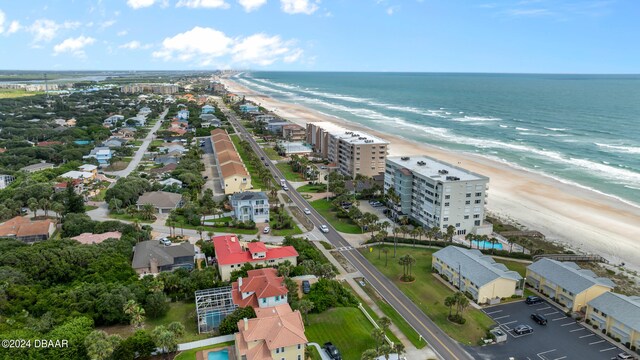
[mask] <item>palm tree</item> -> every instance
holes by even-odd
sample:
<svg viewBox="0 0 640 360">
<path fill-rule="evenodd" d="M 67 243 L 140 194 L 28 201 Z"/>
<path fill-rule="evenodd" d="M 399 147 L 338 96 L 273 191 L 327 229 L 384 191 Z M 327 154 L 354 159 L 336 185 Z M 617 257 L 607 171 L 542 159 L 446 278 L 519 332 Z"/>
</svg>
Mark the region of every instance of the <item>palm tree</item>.
<svg viewBox="0 0 640 360">
<path fill-rule="evenodd" d="M 122 340 L 119 335 L 112 335 L 110 336 L 105 332 L 101 330 L 94 330 L 85 338 L 84 343 L 87 350 L 87 354 L 91 360 L 105 360 L 110 358 L 115 349 Z"/>
<path fill-rule="evenodd" d="M 396 257 L 397 239 L 397 234 L 401 232 L 402 231 L 398 228 L 400 227 L 394 227 L 392 231 L 393 231 L 394 237 L 394 258 Z"/>
<path fill-rule="evenodd" d="M 438 228 L 434 227 L 432 227 L 428 230 L 427 235 L 427 236 L 429 240 L 429 244 L 431 247 L 431 242 L 435 239 L 439 231 Z"/>
<path fill-rule="evenodd" d="M 130 322 L 134 329 L 138 329 L 144 327 L 145 315 L 145 310 L 137 304 L 135 300 L 128 300 L 123 309 L 125 314 L 130 315 Z"/>
<path fill-rule="evenodd" d="M 383 248 L 382 251 L 385 255 L 385 267 L 387 266 L 388 262 L 388 254 L 389 250 L 387 248 Z"/>
<path fill-rule="evenodd" d="M 63 211 L 64 211 L 64 206 L 62 203 L 58 202 L 55 202 L 51 204 L 51 210 L 56 213 L 56 218 L 59 220 Z"/>
<path fill-rule="evenodd" d="M 454 226 L 453 225 L 449 225 L 446 229 L 446 235 L 449 240 L 449 242 L 451 242 L 453 241 L 453 237 L 455 234 L 456 230 Z"/>
<path fill-rule="evenodd" d="M 36 198 L 29 198 L 27 201 L 27 206 L 34 216 L 34 219 L 37 215 L 37 211 L 39 208 L 39 204 Z"/>
<path fill-rule="evenodd" d="M 405 352 L 405 347 L 401 342 L 397 342 L 399 343 L 394 344 L 394 350 L 398 356 L 398 359 L 400 359 Z"/>
<path fill-rule="evenodd" d="M 380 353 L 380 348 L 383 343 L 384 343 L 385 339 L 385 334 L 383 329 L 379 328 L 374 328 L 372 331 L 371 335 L 373 338 L 376 344 L 376 349 L 375 349 L 378 354 Z"/>
<path fill-rule="evenodd" d="M 299 301 L 298 306 L 298 310 L 302 313 L 305 324 L 306 325 L 308 325 L 308 314 L 315 306 L 315 304 L 311 301 L 307 299 L 303 299 Z"/>
<path fill-rule="evenodd" d="M 384 343 L 384 344 L 381 345 L 379 349 L 380 354 L 384 356 L 386 360 L 389 360 L 390 356 L 390 355 L 393 350 L 389 344 Z"/>
<path fill-rule="evenodd" d="M 382 328 L 385 333 L 389 328 L 391 324 L 391 320 L 388 317 L 384 316 L 386 317 L 381 317 L 378 321 L 379 326 Z"/>
<path fill-rule="evenodd" d="M 454 296 L 456 303 L 456 316 L 458 316 L 469 304 L 469 299 L 461 292 L 457 292 Z"/>
<path fill-rule="evenodd" d="M 376 349 L 368 349 L 362 354 L 361 359 L 362 360 L 373 360 L 377 359 L 378 355 L 378 353 Z"/>
<path fill-rule="evenodd" d="M 451 317 L 452 307 L 457 304 L 457 299 L 453 295 L 446 297 L 443 304 L 449 308 L 449 315 L 447 316 Z"/>
<path fill-rule="evenodd" d="M 44 210 L 45 216 L 46 217 L 48 217 L 48 212 L 50 208 L 51 204 L 50 200 L 47 198 L 41 198 L 38 203 L 39 203 L 39 207 Z"/>
<path fill-rule="evenodd" d="M 500 242 L 497 238 L 493 237 L 489 239 L 489 241 L 491 244 L 491 253 L 494 254 L 496 244 L 500 243 Z"/>
<path fill-rule="evenodd" d="M 213 231 L 211 231 L 211 230 L 207 232 L 207 235 L 209 239 L 212 239 L 214 236 L 215 235 Z"/>
<path fill-rule="evenodd" d="M 159 326 L 153 329 L 151 336 L 154 340 L 156 346 L 157 346 L 162 350 L 163 358 L 167 358 L 166 355 L 167 352 L 173 352 L 177 347 L 177 337 L 173 332 L 168 330 L 165 326 Z"/>
<path fill-rule="evenodd" d="M 516 242 L 516 238 L 514 237 L 509 237 L 508 236 L 507 241 L 510 246 L 509 253 L 511 253 L 513 248 L 513 244 Z"/>
<path fill-rule="evenodd" d="M 471 233 L 469 233 L 465 235 L 465 239 L 469 241 L 469 249 L 473 248 L 472 247 L 472 241 L 475 235 Z"/>
<path fill-rule="evenodd" d="M 154 218 L 155 210 L 154 206 L 151 204 L 144 204 L 141 209 L 140 212 L 141 216 L 143 220 L 151 220 Z"/>
<path fill-rule="evenodd" d="M 415 246 L 415 239 L 418 238 L 420 242 L 421 240 L 421 238 L 424 234 L 424 229 L 420 226 L 418 226 L 413 229 L 412 234 L 414 241 L 414 248 Z"/>
<path fill-rule="evenodd" d="M 203 240 L 203 236 L 202 236 L 205 229 L 203 226 L 198 226 L 196 229 L 196 230 L 200 237 L 200 240 Z"/>
</svg>

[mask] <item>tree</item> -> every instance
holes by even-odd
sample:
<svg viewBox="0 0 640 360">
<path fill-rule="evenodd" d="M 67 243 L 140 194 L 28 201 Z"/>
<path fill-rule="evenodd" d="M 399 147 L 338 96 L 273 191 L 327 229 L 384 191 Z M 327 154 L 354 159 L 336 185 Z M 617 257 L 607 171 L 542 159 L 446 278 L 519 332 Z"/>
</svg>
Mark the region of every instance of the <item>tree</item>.
<svg viewBox="0 0 640 360">
<path fill-rule="evenodd" d="M 122 340 L 118 335 L 112 335 L 110 336 L 105 332 L 101 330 L 94 330 L 86 337 L 84 343 L 87 350 L 87 354 L 91 360 L 104 360 L 109 359 L 116 348 Z"/>
<path fill-rule="evenodd" d="M 398 356 L 398 359 L 402 358 L 402 356 L 405 352 L 405 346 L 400 342 L 398 342 L 394 344 L 394 350 Z"/>
<path fill-rule="evenodd" d="M 383 248 L 382 251 L 385 255 L 385 267 L 387 266 L 388 262 L 388 256 L 389 250 L 387 248 Z"/>
<path fill-rule="evenodd" d="M 397 239 L 397 234 L 401 232 L 400 228 L 396 226 L 395 225 L 392 231 L 394 235 L 394 253 L 393 257 L 395 258 L 396 257 Z"/>
<path fill-rule="evenodd" d="M 373 338 L 376 344 L 376 348 L 375 349 L 378 354 L 380 353 L 380 348 L 383 344 L 385 340 L 385 333 L 383 329 L 379 328 L 374 328 L 372 331 L 371 335 Z"/>
<path fill-rule="evenodd" d="M 256 316 L 254 309 L 250 306 L 246 307 L 237 309 L 222 320 L 219 327 L 219 331 L 220 335 L 227 335 L 236 333 L 238 330 L 237 323 L 241 320 L 245 318 L 249 319 L 257 317 Z"/>
<path fill-rule="evenodd" d="M 174 333 L 164 326 L 156 326 L 152 332 L 152 337 L 156 345 L 156 346 L 160 348 L 163 355 L 163 358 L 167 358 L 166 354 L 173 352 L 177 350 L 177 337 L 175 333 Z"/>
<path fill-rule="evenodd" d="M 37 211 L 39 208 L 39 204 L 37 199 L 33 198 L 29 198 L 27 202 L 27 206 L 32 213 L 35 218 L 37 215 Z"/>
<path fill-rule="evenodd" d="M 456 309 L 457 307 L 456 315 L 458 315 L 464 311 L 469 305 L 469 300 L 462 292 L 458 292 L 455 294 L 456 300 Z"/>
<path fill-rule="evenodd" d="M 113 359 L 124 360 L 146 359 L 150 357 L 152 353 L 156 351 L 156 346 L 150 334 L 144 330 L 137 330 L 134 334 L 123 341 L 117 346 L 112 356 Z"/>
<path fill-rule="evenodd" d="M 130 316 L 130 323 L 134 329 L 138 329 L 144 327 L 145 315 L 145 310 L 137 304 L 135 300 L 128 300 L 124 306 L 123 310 L 125 314 Z"/>
<path fill-rule="evenodd" d="M 41 198 L 38 203 L 40 208 L 44 211 L 45 215 L 45 217 L 48 217 L 48 212 L 51 206 L 51 201 L 47 198 Z"/>
<path fill-rule="evenodd" d="M 311 301 L 307 299 L 303 299 L 299 301 L 298 305 L 298 309 L 302 314 L 304 319 L 305 325 L 308 325 L 308 314 L 314 307 L 314 303 Z"/>
<path fill-rule="evenodd" d="M 144 220 L 150 220 L 154 219 L 155 209 L 153 205 L 151 204 L 144 204 L 141 209 L 140 212 L 141 218 Z"/>
<path fill-rule="evenodd" d="M 64 216 L 71 213 L 84 213 L 85 210 L 84 205 L 84 201 L 81 195 L 75 193 L 73 185 L 71 182 L 67 183 L 67 188 L 65 194 L 63 203 L 64 203 L 65 208 L 63 212 Z"/>
<path fill-rule="evenodd" d="M 446 229 L 446 235 L 449 240 L 449 242 L 453 242 L 453 237 L 455 234 L 456 230 L 454 226 L 453 225 L 449 225 Z"/>
<path fill-rule="evenodd" d="M 469 241 L 469 247 L 470 249 L 472 248 L 472 244 L 473 238 L 476 236 L 472 233 L 469 233 L 465 235 L 465 239 Z"/>
<path fill-rule="evenodd" d="M 411 275 L 411 268 L 413 264 L 415 264 L 416 260 L 410 254 L 406 254 L 406 255 L 401 257 L 398 262 L 399 264 L 403 266 L 403 273 L 402 280 L 405 281 L 411 281 L 414 279 Z"/>
<path fill-rule="evenodd" d="M 362 354 L 361 359 L 362 360 L 373 360 L 377 359 L 378 355 L 378 353 L 376 349 L 368 349 Z"/>
<path fill-rule="evenodd" d="M 202 236 L 205 229 L 203 226 L 198 226 L 196 229 L 196 230 L 200 237 L 200 240 L 203 240 L 203 236 Z"/>
<path fill-rule="evenodd" d="M 378 325 L 382 328 L 385 333 L 389 328 L 391 324 L 391 320 L 388 317 L 384 316 L 386 317 L 381 317 L 378 321 Z"/>
<path fill-rule="evenodd" d="M 385 343 L 381 345 L 379 349 L 380 354 L 384 356 L 386 360 L 389 360 L 391 352 L 393 351 L 392 347 L 389 344 Z"/>
<path fill-rule="evenodd" d="M 443 304 L 449 308 L 449 315 L 447 316 L 451 317 L 452 307 L 457 304 L 457 299 L 453 295 L 446 297 Z"/>
<path fill-rule="evenodd" d="M 148 295 L 145 300 L 144 312 L 152 319 L 158 318 L 166 314 L 170 308 L 167 296 L 162 292 L 154 291 Z"/>
</svg>

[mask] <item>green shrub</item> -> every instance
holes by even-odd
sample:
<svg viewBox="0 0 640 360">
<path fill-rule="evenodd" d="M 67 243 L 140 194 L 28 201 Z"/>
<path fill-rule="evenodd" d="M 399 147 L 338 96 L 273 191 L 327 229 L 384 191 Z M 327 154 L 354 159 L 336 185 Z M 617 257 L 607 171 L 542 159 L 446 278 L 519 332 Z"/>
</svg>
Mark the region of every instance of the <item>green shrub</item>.
<svg viewBox="0 0 640 360">
<path fill-rule="evenodd" d="M 307 296 L 308 299 L 313 302 L 315 306 L 312 312 L 319 313 L 333 307 L 354 307 L 358 305 L 358 299 L 338 281 L 325 279 L 319 279 L 319 281 L 311 286 L 311 290 Z"/>
</svg>

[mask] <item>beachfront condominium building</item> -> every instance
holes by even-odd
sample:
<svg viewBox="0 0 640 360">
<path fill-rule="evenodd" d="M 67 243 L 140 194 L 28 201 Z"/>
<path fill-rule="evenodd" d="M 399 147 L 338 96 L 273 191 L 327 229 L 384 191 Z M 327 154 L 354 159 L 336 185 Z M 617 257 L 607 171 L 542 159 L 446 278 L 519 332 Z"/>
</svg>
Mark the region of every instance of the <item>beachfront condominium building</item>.
<svg viewBox="0 0 640 360">
<path fill-rule="evenodd" d="M 526 282 L 532 287 L 551 298 L 559 304 L 565 307 L 570 311 L 575 312 L 580 311 L 584 312 L 588 303 L 595 298 L 606 292 L 611 291 L 615 285 L 610 279 L 598 276 L 590 270 L 586 269 L 582 269 L 576 264 L 572 262 L 562 262 L 547 258 L 543 258 L 526 267 Z"/>
<path fill-rule="evenodd" d="M 445 231 L 450 224 L 455 227 L 456 234 L 463 235 L 470 233 L 481 234 L 489 234 L 493 231 L 491 224 L 485 224 L 484 220 L 487 188 L 489 178 L 426 156 L 387 157 L 384 182 L 385 194 L 393 190 L 400 200 L 392 206 L 397 216 L 406 216 L 429 228 L 435 227 Z"/>
<path fill-rule="evenodd" d="M 441 276 L 461 291 L 470 294 L 474 301 L 480 304 L 487 303 L 493 304 L 498 303 L 500 299 L 523 294 L 523 278 L 516 271 L 511 271 L 503 264 L 495 262 L 490 256 L 482 254 L 479 250 L 462 248 L 455 246 L 448 246 L 434 253 L 432 266 Z"/>
<path fill-rule="evenodd" d="M 150 83 L 146 84 L 131 84 L 123 85 L 120 89 L 121 92 L 126 93 L 139 93 L 148 92 L 166 95 L 177 93 L 179 89 L 178 85 L 172 84 L 157 84 Z"/>
<path fill-rule="evenodd" d="M 337 167 L 342 174 L 353 179 L 358 174 L 369 176 L 374 176 L 384 172 L 385 168 L 385 161 L 389 143 L 377 137 L 358 131 L 351 131 L 329 122 L 316 122 L 307 124 L 307 141 L 313 148 L 315 152 L 326 158 Z"/>
<path fill-rule="evenodd" d="M 611 292 L 605 292 L 587 303 L 585 319 L 589 320 L 594 328 L 601 329 L 612 337 L 618 340 L 629 348 L 640 349 L 640 296 L 627 296 Z"/>
</svg>

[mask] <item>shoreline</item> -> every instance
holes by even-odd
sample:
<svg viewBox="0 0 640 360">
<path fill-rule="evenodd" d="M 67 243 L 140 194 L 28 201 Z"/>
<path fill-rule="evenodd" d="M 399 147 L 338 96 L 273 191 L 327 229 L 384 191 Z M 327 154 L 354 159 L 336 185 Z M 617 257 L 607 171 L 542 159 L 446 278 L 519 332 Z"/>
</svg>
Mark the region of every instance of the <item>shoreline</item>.
<svg viewBox="0 0 640 360">
<path fill-rule="evenodd" d="M 231 91 L 261 105 L 283 118 L 303 126 L 308 122 L 326 121 L 356 130 L 366 132 L 389 141 L 389 155 L 412 155 L 425 154 L 490 177 L 488 194 L 487 211 L 496 216 L 544 233 L 549 241 L 559 242 L 573 250 L 602 255 L 613 264 L 625 263 L 628 268 L 640 271 L 640 240 L 632 240 L 640 231 L 640 212 L 637 207 L 624 201 L 582 186 L 565 182 L 551 177 L 498 161 L 477 154 L 445 149 L 392 134 L 385 133 L 296 104 L 283 102 L 254 91 L 228 78 L 224 78 L 220 81 Z"/>
</svg>

